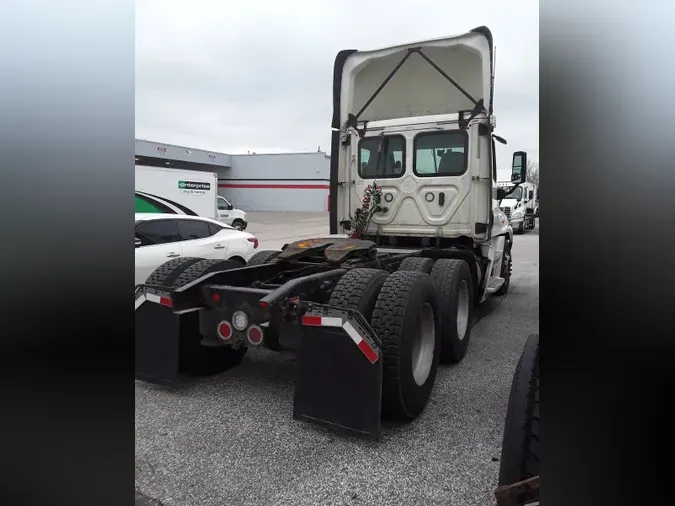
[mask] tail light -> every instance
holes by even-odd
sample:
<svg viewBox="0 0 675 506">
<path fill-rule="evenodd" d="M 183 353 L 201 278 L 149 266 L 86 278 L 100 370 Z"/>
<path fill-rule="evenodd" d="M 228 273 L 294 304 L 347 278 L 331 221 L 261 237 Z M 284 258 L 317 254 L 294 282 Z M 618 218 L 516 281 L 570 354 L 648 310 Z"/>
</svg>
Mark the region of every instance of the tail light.
<svg viewBox="0 0 675 506">
<path fill-rule="evenodd" d="M 260 326 L 255 325 L 251 325 L 248 329 L 247 334 L 247 339 L 250 344 L 254 346 L 257 346 L 261 344 L 263 340 L 263 331 Z"/>
<path fill-rule="evenodd" d="M 253 237 L 252 238 L 248 238 L 248 241 L 254 244 L 254 249 L 257 249 L 259 244 L 259 242 L 257 238 Z"/>
<path fill-rule="evenodd" d="M 232 337 L 233 331 L 232 327 L 230 323 L 226 321 L 221 321 L 217 327 L 217 333 L 220 339 L 224 341 L 228 341 Z"/>
</svg>

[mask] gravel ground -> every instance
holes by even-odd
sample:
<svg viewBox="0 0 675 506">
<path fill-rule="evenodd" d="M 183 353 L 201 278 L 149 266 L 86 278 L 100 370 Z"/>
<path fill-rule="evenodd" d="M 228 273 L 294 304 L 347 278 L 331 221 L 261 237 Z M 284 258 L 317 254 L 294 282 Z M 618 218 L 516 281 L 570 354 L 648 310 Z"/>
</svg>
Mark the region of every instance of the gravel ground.
<svg viewBox="0 0 675 506">
<path fill-rule="evenodd" d="M 287 505 L 494 505 L 492 492 L 496 487 L 503 421 L 513 370 L 528 334 L 539 332 L 538 309 L 538 228 L 515 238 L 513 279 L 507 297 L 490 299 L 478 312 L 468 352 L 461 364 L 441 367 L 427 410 L 413 423 L 400 425 L 385 424 L 380 443 L 338 436 L 324 428 L 292 420 L 293 367 L 295 363 L 290 355 L 255 350 L 247 354 L 241 366 L 213 378 L 189 381 L 174 390 L 136 381 L 136 505 L 192 506 Z M 272 249 L 298 237 L 296 230 L 309 231 L 306 237 L 327 234 L 327 215 L 249 213 L 250 230 L 260 238 L 262 249 Z"/>
</svg>

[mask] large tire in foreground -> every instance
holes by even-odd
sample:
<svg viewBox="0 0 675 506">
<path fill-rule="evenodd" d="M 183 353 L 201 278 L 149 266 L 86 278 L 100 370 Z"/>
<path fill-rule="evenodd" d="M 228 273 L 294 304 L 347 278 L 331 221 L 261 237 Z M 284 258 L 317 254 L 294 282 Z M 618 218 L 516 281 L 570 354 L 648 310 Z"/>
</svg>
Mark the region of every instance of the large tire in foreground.
<svg viewBox="0 0 675 506">
<path fill-rule="evenodd" d="M 441 345 L 439 317 L 440 308 L 437 294 L 433 282 L 428 274 L 408 271 L 397 271 L 389 276 L 383 284 L 376 302 L 371 322 L 371 327 L 382 342 L 383 373 L 382 412 L 385 418 L 408 421 L 417 417 L 424 409 L 431 393 L 436 376 Z"/>
<path fill-rule="evenodd" d="M 397 270 L 400 271 L 406 271 L 423 272 L 429 274 L 432 269 L 434 264 L 434 260 L 430 258 L 422 257 L 406 257 L 400 264 Z"/>
<path fill-rule="evenodd" d="M 501 272 L 500 277 L 504 278 L 505 280 L 504 284 L 493 294 L 497 296 L 502 296 L 506 294 L 510 286 L 510 282 L 512 271 L 511 243 L 505 238 L 505 244 L 503 253 L 504 257 L 501 268 Z"/>
<path fill-rule="evenodd" d="M 435 263 L 431 273 L 431 277 L 437 289 L 441 307 L 442 346 L 440 354 L 440 362 L 444 364 L 456 363 L 462 360 L 466 352 L 471 333 L 474 295 L 474 289 L 473 278 L 469 266 L 463 259 L 439 259 Z"/>
<path fill-rule="evenodd" d="M 168 288 L 173 287 L 174 282 L 183 271 L 193 264 L 202 260 L 201 258 L 193 257 L 179 257 L 166 262 L 157 267 L 148 277 L 144 284 L 166 287 Z"/>
<path fill-rule="evenodd" d="M 256 253 L 250 258 L 246 264 L 247 267 L 252 266 L 260 265 L 268 263 L 276 257 L 280 252 L 275 250 L 264 250 Z"/>
<path fill-rule="evenodd" d="M 509 397 L 502 447 L 499 478 L 499 485 L 509 485 L 539 475 L 539 447 L 540 441 L 539 416 L 539 338 L 538 334 L 529 336 L 516 368 Z"/>
<path fill-rule="evenodd" d="M 242 263 L 233 260 L 202 259 L 199 261 L 194 263 L 184 270 L 182 272 L 176 279 L 174 285 L 176 288 L 181 287 L 196 280 L 205 275 L 214 272 L 229 270 L 243 267 Z"/>
<path fill-rule="evenodd" d="M 341 277 L 332 292 L 328 304 L 332 306 L 348 309 L 357 310 L 363 315 L 367 322 L 370 322 L 375 305 L 381 288 L 390 274 L 386 271 L 369 268 L 357 268 L 349 271 Z"/>
<path fill-rule="evenodd" d="M 181 340 L 179 346 L 179 371 L 192 376 L 210 376 L 224 371 L 240 363 L 247 350 L 245 347 L 236 350 L 229 347 L 206 347 L 201 344 L 202 337 L 199 331 L 199 326 L 195 325 L 181 330 Z M 211 272 L 242 267 L 238 262 L 226 260 L 204 259 L 192 257 L 182 257 L 170 261 L 160 266 L 152 272 L 145 283 L 168 288 L 179 288 Z"/>
</svg>

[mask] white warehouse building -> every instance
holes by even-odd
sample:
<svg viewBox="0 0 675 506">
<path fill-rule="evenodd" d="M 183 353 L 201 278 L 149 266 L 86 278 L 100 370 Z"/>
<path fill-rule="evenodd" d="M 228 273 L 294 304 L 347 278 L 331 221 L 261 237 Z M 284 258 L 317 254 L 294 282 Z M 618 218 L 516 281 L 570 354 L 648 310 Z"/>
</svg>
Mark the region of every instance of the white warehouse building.
<svg viewBox="0 0 675 506">
<path fill-rule="evenodd" d="M 323 152 L 231 155 L 168 144 L 136 139 L 135 143 L 136 165 L 170 167 L 191 170 L 215 172 L 218 176 L 219 194 L 226 198 L 238 208 L 247 211 L 281 211 L 328 212 L 329 201 L 330 156 Z"/>
</svg>

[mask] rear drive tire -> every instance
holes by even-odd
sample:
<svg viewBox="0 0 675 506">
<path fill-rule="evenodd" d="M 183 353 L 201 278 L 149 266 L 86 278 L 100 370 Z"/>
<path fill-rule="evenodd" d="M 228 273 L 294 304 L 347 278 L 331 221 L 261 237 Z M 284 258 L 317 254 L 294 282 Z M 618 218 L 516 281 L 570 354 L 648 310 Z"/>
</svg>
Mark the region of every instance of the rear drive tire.
<svg viewBox="0 0 675 506">
<path fill-rule="evenodd" d="M 188 328 L 181 329 L 181 339 L 179 345 L 179 371 L 185 374 L 193 376 L 208 376 L 220 373 L 240 363 L 247 350 L 245 347 L 236 350 L 229 347 L 209 347 L 201 345 L 202 336 L 199 332 L 199 328 L 197 324 Z M 152 284 L 158 286 L 175 289 L 190 283 L 211 272 L 242 267 L 238 262 L 226 260 L 215 260 L 190 257 L 182 257 L 167 262 L 156 269 L 146 280 L 146 284 Z"/>
<path fill-rule="evenodd" d="M 247 267 L 265 264 L 268 263 L 281 253 L 280 251 L 272 250 L 264 250 L 256 253 L 249 259 L 246 265 Z"/>
<path fill-rule="evenodd" d="M 539 334 L 529 336 L 517 365 L 513 379 L 509 397 L 504 429 L 499 476 L 499 486 L 514 484 L 538 475 L 540 471 L 539 452 L 540 436 L 539 421 Z"/>
<path fill-rule="evenodd" d="M 201 258 L 191 257 L 179 257 L 166 262 L 155 269 L 148 277 L 144 284 L 172 288 L 175 279 L 186 269 L 193 264 L 202 260 Z"/>
<path fill-rule="evenodd" d="M 205 275 L 213 272 L 224 271 L 244 267 L 241 263 L 234 260 L 201 259 L 182 271 L 174 283 L 175 288 L 181 287 L 198 279 Z"/>
<path fill-rule="evenodd" d="M 474 295 L 473 279 L 469 266 L 463 259 L 439 259 L 435 263 L 431 273 L 431 277 L 436 287 L 441 305 L 442 346 L 440 354 L 440 362 L 444 364 L 456 363 L 462 360 L 466 352 L 471 333 Z"/>
<path fill-rule="evenodd" d="M 378 296 L 382 287 L 389 275 L 388 271 L 368 268 L 357 268 L 349 271 L 343 275 L 335 286 L 331 294 L 328 304 L 332 306 L 359 311 L 369 323 L 371 320 L 372 316 Z"/>
<path fill-rule="evenodd" d="M 430 258 L 420 257 L 406 257 L 400 264 L 397 270 L 400 271 L 406 271 L 421 272 L 429 274 L 432 269 L 434 264 L 434 260 Z"/>
<path fill-rule="evenodd" d="M 383 364 L 382 413 L 385 418 L 408 421 L 415 419 L 425 408 L 431 393 L 437 372 L 441 343 L 440 339 L 441 331 L 439 319 L 440 309 L 438 298 L 433 282 L 428 274 L 408 271 L 399 271 L 390 275 L 383 284 L 376 302 L 371 323 L 371 327 L 381 341 Z"/>
</svg>

